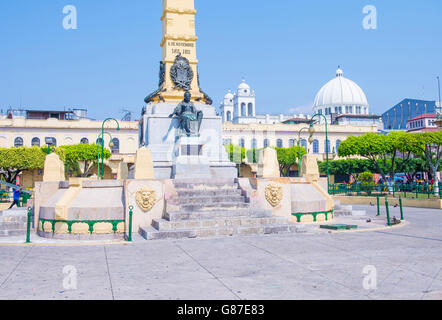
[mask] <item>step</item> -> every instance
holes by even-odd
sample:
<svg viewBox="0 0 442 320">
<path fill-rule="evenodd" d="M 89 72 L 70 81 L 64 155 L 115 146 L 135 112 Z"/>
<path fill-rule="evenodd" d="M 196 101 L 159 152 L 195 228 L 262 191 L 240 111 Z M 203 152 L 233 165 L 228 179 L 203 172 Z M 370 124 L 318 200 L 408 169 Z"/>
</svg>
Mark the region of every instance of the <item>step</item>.
<svg viewBox="0 0 442 320">
<path fill-rule="evenodd" d="M 157 220 L 153 220 L 152 225 L 155 229 L 161 231 L 182 230 L 186 230 L 208 228 L 239 227 L 242 226 L 276 225 L 287 224 L 289 219 L 282 217 L 251 218 L 249 217 L 229 218 L 223 217 L 224 218 L 206 219 L 193 220 L 175 221 L 170 221 L 163 219 Z"/>
<path fill-rule="evenodd" d="M 17 230 L 0 230 L 0 238 L 3 237 L 21 236 L 21 235 L 25 236 L 27 231 L 26 229 L 23 230 L 21 229 Z"/>
<path fill-rule="evenodd" d="M 27 216 L 23 216 L 23 215 L 21 216 L 0 216 L 0 224 L 4 222 L 27 222 Z"/>
<path fill-rule="evenodd" d="M 0 212 L 0 217 L 3 216 L 27 216 L 27 214 L 28 210 L 25 208 L 13 208 L 15 209 L 5 210 Z"/>
<path fill-rule="evenodd" d="M 352 216 L 352 211 L 344 210 L 334 210 L 334 215 L 335 217 L 344 216 Z"/>
<path fill-rule="evenodd" d="M 197 210 L 193 211 L 184 211 L 166 212 L 165 217 L 166 220 L 171 221 L 196 220 L 201 219 L 213 219 L 225 217 L 226 218 L 244 217 L 248 217 L 263 218 L 272 216 L 272 212 L 267 210 L 257 209 L 239 209 L 235 210 L 221 210 L 201 211 Z"/>
<path fill-rule="evenodd" d="M 180 208 L 184 211 L 207 211 L 229 209 L 234 209 L 249 208 L 250 204 L 249 203 L 239 202 L 219 202 L 217 203 L 211 203 L 189 204 L 180 204 Z"/>
<path fill-rule="evenodd" d="M 234 227 L 210 228 L 205 228 L 193 230 L 183 230 L 159 231 L 151 227 L 146 227 L 140 228 L 140 235 L 147 240 L 173 239 L 192 238 L 200 238 L 222 236 L 241 236 L 248 235 L 271 234 L 298 233 L 305 232 L 305 228 L 299 225 L 293 224 L 286 224 L 282 225 L 268 225 L 256 226 Z"/>
<path fill-rule="evenodd" d="M 242 195 L 242 191 L 239 189 L 235 189 L 231 188 L 233 189 L 227 189 L 205 190 L 196 190 L 180 189 L 176 189 L 177 192 L 180 198 L 185 197 L 189 197 L 204 196 L 208 197 L 213 196 L 231 196 Z"/>
<path fill-rule="evenodd" d="M 221 196 L 207 196 L 185 197 L 179 197 L 179 201 L 180 205 L 194 204 L 206 206 L 207 204 L 220 203 L 245 203 L 245 197 L 240 195 L 223 195 Z"/>
<path fill-rule="evenodd" d="M 27 223 L 19 222 L 1 222 L 0 225 L 0 231 L 5 230 L 11 230 L 22 229 L 26 229 L 27 225 Z"/>
</svg>

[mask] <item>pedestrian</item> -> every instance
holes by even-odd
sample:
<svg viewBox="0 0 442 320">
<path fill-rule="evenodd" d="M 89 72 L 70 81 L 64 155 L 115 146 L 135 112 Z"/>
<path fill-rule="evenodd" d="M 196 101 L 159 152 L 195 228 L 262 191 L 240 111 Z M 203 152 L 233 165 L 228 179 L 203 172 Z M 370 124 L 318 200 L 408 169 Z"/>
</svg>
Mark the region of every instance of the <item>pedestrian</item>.
<svg viewBox="0 0 442 320">
<path fill-rule="evenodd" d="M 13 195 L 13 202 L 9 208 L 10 209 L 12 209 L 14 205 L 17 205 L 17 207 L 20 207 L 19 202 L 20 197 L 21 193 L 21 191 L 23 188 L 24 187 L 20 187 L 16 189 L 15 188 Z"/>
</svg>

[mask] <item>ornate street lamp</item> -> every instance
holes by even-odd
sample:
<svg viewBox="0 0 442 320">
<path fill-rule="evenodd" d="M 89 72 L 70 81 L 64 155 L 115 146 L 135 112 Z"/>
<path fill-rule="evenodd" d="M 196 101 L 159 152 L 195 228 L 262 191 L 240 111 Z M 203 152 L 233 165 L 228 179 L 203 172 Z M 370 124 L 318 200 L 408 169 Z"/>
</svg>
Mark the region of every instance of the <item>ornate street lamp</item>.
<svg viewBox="0 0 442 320">
<path fill-rule="evenodd" d="M 100 177 L 100 157 L 99 148 L 97 151 L 98 163 L 97 161 L 98 167 L 97 178 L 99 181 Z M 104 134 L 107 134 L 110 138 L 109 149 L 110 147 L 111 151 L 114 146 L 112 135 L 108 132 L 104 132 Z M 103 133 L 102 133 L 98 136 L 97 141 L 100 139 L 100 144 L 97 146 L 105 144 L 104 143 L 103 138 Z"/>
<path fill-rule="evenodd" d="M 330 146 L 328 138 L 328 131 L 327 118 L 322 114 L 316 114 L 314 115 L 313 115 L 310 121 L 310 126 L 309 131 L 310 135 L 309 140 L 310 145 L 314 141 L 313 136 L 315 132 L 314 126 L 314 122 L 313 121 L 315 117 L 323 117 L 325 121 L 326 144 L 326 157 L 327 185 L 327 192 L 329 192 L 330 181 L 329 178 L 329 154 L 328 150 Z"/>
<path fill-rule="evenodd" d="M 101 180 L 103 180 L 104 172 L 104 140 L 102 137 L 101 141 L 102 149 L 101 168 L 101 172 L 100 170 L 101 176 Z M 118 120 L 117 120 L 113 118 L 108 118 L 104 120 L 102 124 L 102 136 L 104 136 L 104 126 L 107 121 L 115 121 L 117 124 L 117 131 L 121 130 L 120 129 Z"/>
<path fill-rule="evenodd" d="M 51 151 L 50 150 L 51 146 L 55 145 L 54 140 L 53 138 L 47 138 L 49 137 L 45 138 L 45 141 L 48 147 L 48 155 L 49 155 Z"/>
<path fill-rule="evenodd" d="M 298 155 L 299 153 L 298 160 L 298 177 L 301 177 L 302 175 L 302 170 L 301 166 L 302 162 L 301 151 L 301 135 L 302 131 L 310 129 L 307 127 L 303 127 L 305 128 L 300 129 L 298 133 Z"/>
</svg>

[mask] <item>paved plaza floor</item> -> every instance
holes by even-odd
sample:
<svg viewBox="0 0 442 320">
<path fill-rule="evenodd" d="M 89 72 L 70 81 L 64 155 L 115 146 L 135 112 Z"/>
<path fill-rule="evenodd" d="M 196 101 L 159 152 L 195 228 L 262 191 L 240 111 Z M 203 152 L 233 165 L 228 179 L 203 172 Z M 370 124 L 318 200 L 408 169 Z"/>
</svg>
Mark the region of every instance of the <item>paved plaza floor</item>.
<svg viewBox="0 0 442 320">
<path fill-rule="evenodd" d="M 138 238 L 131 244 L 99 244 L 86 246 L 66 245 L 56 246 L 42 244 L 30 246 L 16 245 L 0 245 L 0 299 L 228 299 L 395 299 L 442 299 L 442 210 L 405 208 L 407 224 L 397 228 L 359 232 L 338 232 L 320 231 L 286 235 L 256 236 L 181 240 L 143 241 Z M 369 216 L 374 217 L 377 209 L 369 206 L 354 206 L 359 210 L 367 210 Z M 392 208 L 392 216 L 400 217 L 399 208 Z"/>
</svg>

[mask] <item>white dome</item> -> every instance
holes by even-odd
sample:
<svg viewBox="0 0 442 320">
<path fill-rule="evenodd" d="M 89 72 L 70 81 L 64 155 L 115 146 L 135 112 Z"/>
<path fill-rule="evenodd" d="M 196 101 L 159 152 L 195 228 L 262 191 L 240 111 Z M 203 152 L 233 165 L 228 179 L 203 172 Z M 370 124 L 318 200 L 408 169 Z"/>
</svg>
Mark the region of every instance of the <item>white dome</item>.
<svg viewBox="0 0 442 320">
<path fill-rule="evenodd" d="M 245 89 L 250 90 L 250 86 L 247 84 L 245 80 L 242 80 L 242 82 L 238 87 L 239 90 L 243 90 Z"/>
<path fill-rule="evenodd" d="M 225 95 L 224 99 L 229 100 L 234 98 L 234 96 L 231 92 L 230 89 L 226 95 Z"/>
<path fill-rule="evenodd" d="M 314 108 L 322 107 L 337 106 L 358 106 L 369 107 L 368 102 L 365 94 L 361 88 L 354 82 L 344 77 L 343 76 L 343 71 L 339 68 L 336 72 L 336 78 L 330 81 L 322 87 L 316 96 L 314 103 Z"/>
</svg>

